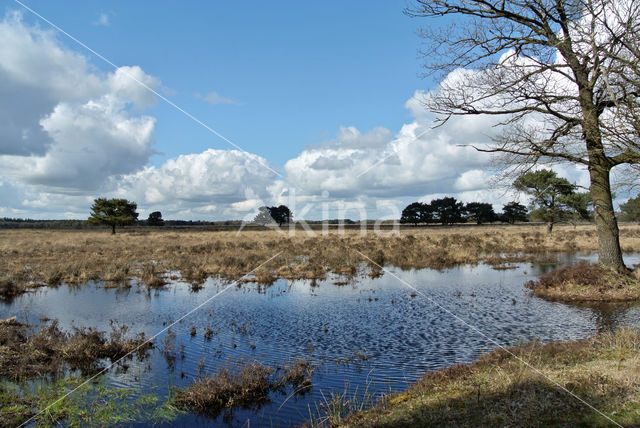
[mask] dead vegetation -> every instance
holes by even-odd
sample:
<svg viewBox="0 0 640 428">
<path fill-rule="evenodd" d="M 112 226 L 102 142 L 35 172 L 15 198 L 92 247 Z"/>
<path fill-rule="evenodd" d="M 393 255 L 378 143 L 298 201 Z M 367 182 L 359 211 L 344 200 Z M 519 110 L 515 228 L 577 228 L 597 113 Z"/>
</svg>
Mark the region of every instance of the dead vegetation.
<svg viewBox="0 0 640 428">
<path fill-rule="evenodd" d="M 215 417 L 223 409 L 237 406 L 246 407 L 259 404 L 265 400 L 271 387 L 270 379 L 272 369 L 259 363 L 253 363 L 247 365 L 236 374 L 225 368 L 210 376 L 201 378 L 188 387 L 177 392 L 174 401 L 178 408 L 193 411 Z"/>
<path fill-rule="evenodd" d="M 236 281 L 279 252 L 278 256 L 243 280 L 269 284 L 279 278 L 292 279 L 323 279 L 330 271 L 348 278 L 364 273 L 378 276 L 383 273 L 376 265 L 392 265 L 402 268 L 446 268 L 462 264 L 484 262 L 507 269 L 512 262 L 547 259 L 553 252 L 570 251 L 597 251 L 595 228 L 590 225 L 558 227 L 551 236 L 544 232 L 544 226 L 500 226 L 403 229 L 399 234 L 378 235 L 371 231 L 363 236 L 360 231 L 332 232 L 310 236 L 301 231 L 292 236 L 274 231 L 225 232 L 191 231 L 131 231 L 113 236 L 105 232 L 86 231 L 0 230 L 0 295 L 9 298 L 29 289 L 43 285 L 81 284 L 91 280 L 100 280 L 110 284 L 122 284 L 133 279 L 146 286 L 160 287 L 167 282 L 168 275 L 178 273 L 197 290 L 208 276 Z M 621 228 L 622 247 L 626 251 L 640 251 L 640 226 L 626 225 Z"/>
<path fill-rule="evenodd" d="M 531 289 L 536 295 L 550 300 L 565 301 L 627 301 L 640 299 L 640 281 L 632 274 L 619 273 L 598 265 L 584 262 L 573 265 L 566 266 L 543 275 L 537 280 L 528 282 L 525 286 Z"/>
<path fill-rule="evenodd" d="M 279 368 L 280 376 L 275 382 L 273 387 L 277 389 L 289 385 L 293 386 L 297 392 L 301 392 L 311 387 L 311 377 L 314 370 L 314 366 L 307 359 L 301 358 L 294 361 L 285 363 L 283 367 Z"/>
<path fill-rule="evenodd" d="M 637 426 L 640 422 L 640 332 L 636 329 L 623 329 L 574 342 L 541 344 L 533 343 L 505 350 L 496 350 L 467 365 L 460 364 L 427 374 L 406 392 L 389 396 L 372 409 L 345 417 L 336 413 L 330 414 L 326 420 L 329 425 L 351 427 L 465 426 L 612 426 L 612 422 L 561 389 L 556 383 L 566 388 L 623 426 Z M 520 361 L 524 359 L 540 372 L 534 371 Z"/>
<path fill-rule="evenodd" d="M 214 417 L 224 410 L 229 410 L 235 407 L 251 408 L 259 406 L 268 401 L 268 396 L 271 391 L 277 391 L 289 385 L 294 386 L 294 393 L 300 393 L 311 386 L 311 376 L 313 372 L 313 365 L 305 359 L 300 359 L 276 369 L 258 362 L 252 362 L 235 369 L 235 370 L 225 367 L 208 376 L 201 376 L 188 387 L 177 390 L 173 403 L 179 409 L 191 411 Z"/>
<path fill-rule="evenodd" d="M 139 334 L 131 339 L 126 336 L 127 326 L 112 325 L 112 330 L 109 334 L 89 328 L 76 328 L 71 332 L 61 331 L 56 320 L 36 330 L 30 326 L 16 322 L 0 322 L 0 376 L 13 380 L 22 380 L 45 375 L 62 373 L 66 368 L 77 369 L 87 372 L 99 369 L 101 360 L 108 359 L 114 361 L 132 352 L 141 357 L 152 347 L 152 343 L 147 343 L 144 334 Z"/>
</svg>

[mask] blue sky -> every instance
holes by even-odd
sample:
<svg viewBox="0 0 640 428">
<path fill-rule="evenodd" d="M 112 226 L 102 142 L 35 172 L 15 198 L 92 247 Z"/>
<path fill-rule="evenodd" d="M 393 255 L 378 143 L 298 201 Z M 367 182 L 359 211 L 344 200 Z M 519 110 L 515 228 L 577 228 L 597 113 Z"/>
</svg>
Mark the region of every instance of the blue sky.
<svg viewBox="0 0 640 428">
<path fill-rule="evenodd" d="M 438 79 L 423 79 L 417 29 L 435 22 L 405 16 L 406 1 L 292 2 L 131 2 L 26 0 L 24 4 L 118 66 L 112 67 L 14 1 L 0 0 L 0 159 L 0 217 L 59 218 L 85 218 L 94 197 L 121 197 L 137 201 L 141 218 L 159 209 L 166 218 L 214 220 L 225 219 L 251 219 L 259 206 L 285 203 L 293 208 L 295 218 L 397 218 L 408 203 L 452 195 L 463 202 L 487 201 L 496 207 L 522 196 L 492 188 L 489 181 L 492 174 L 490 158 L 468 146 L 487 144 L 498 131 L 493 118 L 463 116 L 433 130 L 433 116 L 425 111 L 419 99 L 438 88 Z M 242 148 L 232 146 L 162 100 L 164 96 Z M 579 184 L 588 184 L 585 170 L 557 167 L 558 173 Z M 158 97 L 140 85 L 139 81 L 156 90 Z"/>
<path fill-rule="evenodd" d="M 340 126 L 353 126 L 365 130 L 379 125 L 395 130 L 411 117 L 403 105 L 415 90 L 429 84 L 419 77 L 421 69 L 417 54 L 420 40 L 415 33 L 421 23 L 402 14 L 407 2 L 389 0 L 365 2 L 265 2 L 251 1 L 240 4 L 233 2 L 98 2 L 74 1 L 61 3 L 46 1 L 26 1 L 27 5 L 117 65 L 138 65 L 147 73 L 161 79 L 167 97 L 248 151 L 261 155 L 279 167 L 309 144 L 317 143 L 332 137 Z M 230 149 L 227 144 L 162 101 L 149 113 L 158 118 L 155 136 L 157 150 L 163 153 L 150 159 L 156 165 L 181 153 L 202 151 L 208 148 Z M 238 103 L 212 105 L 194 94 L 206 95 L 213 92 Z M 85 51 L 92 64 L 101 69 L 110 70 L 110 66 Z M 60 40 L 72 50 L 84 51 L 72 41 L 60 35 Z M 21 9 L 17 2 L 3 1 L 3 9 Z M 107 16 L 108 25 L 97 25 L 101 15 Z M 37 22 L 36 18 L 25 12 L 25 22 Z"/>
</svg>

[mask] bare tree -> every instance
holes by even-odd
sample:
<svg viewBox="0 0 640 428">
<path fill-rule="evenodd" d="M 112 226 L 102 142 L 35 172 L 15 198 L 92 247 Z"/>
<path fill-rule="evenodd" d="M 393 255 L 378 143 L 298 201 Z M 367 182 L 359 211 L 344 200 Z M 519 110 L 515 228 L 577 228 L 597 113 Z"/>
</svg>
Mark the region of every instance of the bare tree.
<svg viewBox="0 0 640 428">
<path fill-rule="evenodd" d="M 613 168 L 620 165 L 634 167 L 640 164 L 639 136 L 640 52 L 640 0 L 417 0 L 417 7 L 407 11 L 410 16 L 436 18 L 422 32 L 428 41 L 425 53 L 427 71 L 449 73 L 438 89 L 425 97 L 424 102 L 427 108 L 436 113 L 440 125 L 456 115 L 494 115 L 504 131 L 491 145 L 475 149 L 497 154 L 505 170 L 517 175 L 537 164 L 567 162 L 585 166 L 589 171 L 599 246 L 599 262 L 620 271 L 625 271 L 619 240 L 619 232 L 612 201 L 610 176 Z"/>
</svg>

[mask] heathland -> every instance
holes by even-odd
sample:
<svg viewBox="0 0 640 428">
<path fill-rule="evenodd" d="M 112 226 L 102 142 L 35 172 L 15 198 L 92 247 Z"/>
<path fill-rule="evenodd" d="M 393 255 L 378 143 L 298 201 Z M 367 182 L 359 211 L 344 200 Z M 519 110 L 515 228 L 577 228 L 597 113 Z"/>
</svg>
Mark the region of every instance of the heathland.
<svg viewBox="0 0 640 428">
<path fill-rule="evenodd" d="M 543 226 L 519 225 L 500 225 L 496 226 L 404 228 L 397 232 L 386 230 L 380 232 L 355 230 L 322 232 L 288 231 L 197 231 L 130 228 L 114 236 L 106 230 L 86 231 L 0 230 L 0 296 L 9 297 L 43 285 L 82 284 L 94 279 L 115 286 L 132 281 L 151 287 L 161 286 L 170 279 L 181 279 L 197 286 L 210 276 L 231 280 L 253 281 L 268 284 L 279 278 L 292 279 L 321 279 L 331 272 L 348 278 L 364 273 L 374 276 L 382 274 L 381 266 L 392 265 L 401 268 L 431 268 L 440 269 L 462 264 L 488 263 L 497 268 L 509 268 L 513 262 L 551 259 L 558 252 L 592 252 L 597 250 L 595 227 L 591 225 L 562 225 L 549 235 Z M 640 251 L 640 226 L 630 224 L 621 226 L 621 244 L 624 251 Z M 638 298 L 640 294 L 626 297 Z"/>
</svg>

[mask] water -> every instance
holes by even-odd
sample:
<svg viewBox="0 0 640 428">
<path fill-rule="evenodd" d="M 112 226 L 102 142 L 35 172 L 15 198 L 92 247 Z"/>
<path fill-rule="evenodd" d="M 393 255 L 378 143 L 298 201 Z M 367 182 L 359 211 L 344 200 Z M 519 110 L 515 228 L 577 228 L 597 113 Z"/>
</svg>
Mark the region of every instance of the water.
<svg viewBox="0 0 640 428">
<path fill-rule="evenodd" d="M 347 285 L 334 285 L 338 277 L 316 282 L 281 280 L 266 288 L 251 284 L 228 288 L 226 283 L 209 278 L 201 292 L 192 292 L 188 284 L 178 282 L 150 292 L 136 286 L 126 289 L 107 289 L 100 283 L 91 283 L 78 287 L 45 287 L 0 305 L 0 317 L 18 316 L 20 320 L 37 324 L 41 317 L 58 319 L 61 327 L 90 326 L 109 331 L 111 319 L 129 325 L 132 333 L 142 331 L 151 336 L 221 291 L 225 291 L 173 327 L 176 360 L 169 363 L 161 351 L 165 333 L 158 336 L 155 349 L 144 362 L 131 362 L 127 370 L 111 370 L 106 377 L 112 387 L 131 387 L 142 393 L 166 394 L 170 386 L 186 386 L 197 376 L 199 363 L 207 374 L 238 361 L 259 361 L 273 366 L 301 357 L 309 359 L 317 366 L 312 379 L 313 386 L 303 395 L 290 395 L 290 391 L 272 393 L 267 403 L 256 409 L 235 409 L 214 420 L 192 414 L 182 415 L 176 424 L 247 426 L 287 426 L 302 423 L 314 414 L 331 392 L 361 395 L 365 391 L 375 395 L 402 390 L 427 371 L 458 363 L 469 362 L 499 345 L 513 345 L 537 338 L 544 342 L 582 338 L 600 329 L 639 324 L 640 307 L 625 305 L 571 306 L 535 298 L 523 287 L 524 283 L 549 270 L 551 266 L 523 263 L 510 270 L 495 270 L 485 265 L 458 267 L 441 271 L 427 269 L 404 271 L 395 268 L 380 278 L 360 278 Z M 581 259 L 593 260 L 593 256 L 564 255 L 559 262 L 568 263 Z M 625 258 L 628 264 L 639 263 L 640 254 L 628 254 Z M 215 331 L 210 341 L 204 340 L 203 331 L 207 327 Z M 189 333 L 192 326 L 197 329 L 194 337 Z M 416 294 L 404 282 L 418 289 Z"/>
</svg>

